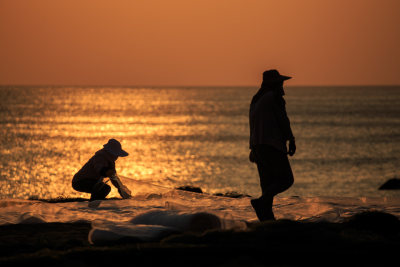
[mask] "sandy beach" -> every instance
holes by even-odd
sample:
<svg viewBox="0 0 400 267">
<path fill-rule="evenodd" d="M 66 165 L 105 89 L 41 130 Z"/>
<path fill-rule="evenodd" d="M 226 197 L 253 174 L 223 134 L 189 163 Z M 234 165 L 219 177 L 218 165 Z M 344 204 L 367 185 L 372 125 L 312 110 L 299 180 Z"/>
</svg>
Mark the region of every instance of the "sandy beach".
<svg viewBox="0 0 400 267">
<path fill-rule="evenodd" d="M 161 265 L 174 266 L 333 266 L 389 266 L 395 260 L 400 243 L 400 222 L 397 214 L 398 206 L 396 201 L 392 202 L 392 207 L 386 204 L 388 213 L 379 209 L 378 202 L 364 201 L 364 207 L 352 205 L 349 199 L 336 199 L 336 205 L 333 197 L 324 202 L 305 198 L 295 204 L 287 199 L 282 198 L 277 203 L 281 205 L 277 220 L 260 223 L 255 220 L 248 220 L 245 228 L 238 228 L 212 229 L 200 232 L 183 232 L 167 234 L 147 242 L 131 236 L 114 241 L 93 244 L 89 243 L 88 236 L 93 226 L 93 221 L 88 220 L 89 216 L 80 220 L 73 216 L 81 216 L 85 212 L 89 213 L 89 209 L 83 209 L 76 213 L 66 210 L 67 204 L 75 207 L 88 205 L 87 200 L 81 199 L 42 201 L 25 200 L 21 202 L 27 202 L 37 208 L 41 206 L 50 213 L 24 215 L 25 220 L 17 223 L 3 223 L 0 227 L 0 266 L 17 266 L 36 264 L 40 266 L 108 266 L 112 265 L 157 266 Z M 329 202 L 338 209 L 343 209 L 345 202 L 349 208 L 348 215 L 337 218 L 332 217 L 333 211 L 326 210 L 318 216 L 311 217 L 306 220 L 285 218 L 284 209 L 288 213 L 297 209 L 301 210 L 307 202 L 314 205 L 314 210 L 320 209 Z M 91 217 L 97 212 L 107 214 L 110 220 L 119 221 L 113 211 L 123 214 L 127 212 L 124 208 L 124 200 L 114 199 L 101 204 L 103 209 L 93 210 Z M 14 209 L 14 214 L 23 209 L 24 205 L 14 206 L 2 200 L 2 219 Z M 248 202 L 247 198 L 235 198 L 219 197 L 220 201 L 237 204 L 241 201 Z M 51 221 L 50 211 L 53 207 L 52 214 L 59 214 L 59 222 Z M 232 220 L 243 221 L 233 212 Z M 165 207 L 151 206 L 151 209 L 165 210 Z M 198 194 L 198 202 L 205 204 L 201 198 L 202 194 Z M 154 198 L 147 204 L 155 205 Z M 103 220 L 100 215 L 95 221 Z M 142 206 L 142 211 L 150 210 Z M 308 206 L 308 213 L 313 210 Z M 63 205 L 63 213 L 59 207 Z M 217 205 L 216 199 L 212 204 Z M 352 199 L 354 205 L 356 199 Z"/>
</svg>

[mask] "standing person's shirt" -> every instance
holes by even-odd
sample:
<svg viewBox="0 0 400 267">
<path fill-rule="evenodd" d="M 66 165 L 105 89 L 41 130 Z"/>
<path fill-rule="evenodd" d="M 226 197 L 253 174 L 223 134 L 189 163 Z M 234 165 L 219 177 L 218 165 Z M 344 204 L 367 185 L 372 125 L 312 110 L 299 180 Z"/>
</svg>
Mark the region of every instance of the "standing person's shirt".
<svg viewBox="0 0 400 267">
<path fill-rule="evenodd" d="M 286 141 L 294 138 L 290 125 L 285 106 L 285 101 L 282 96 L 278 96 L 276 92 L 272 90 L 264 89 L 265 91 L 257 93 L 253 98 L 250 107 L 249 117 L 250 129 L 250 148 L 254 148 L 255 145 L 264 144 L 270 145 L 285 153 L 287 153 Z"/>
<path fill-rule="evenodd" d="M 106 174 L 108 170 L 112 170 L 116 174 L 115 165 L 115 161 L 112 156 L 108 152 L 103 149 L 97 151 L 93 157 L 89 159 L 89 161 L 75 174 L 73 178 L 73 182 L 78 182 L 82 180 L 98 180 L 103 177 L 107 176 Z"/>
</svg>

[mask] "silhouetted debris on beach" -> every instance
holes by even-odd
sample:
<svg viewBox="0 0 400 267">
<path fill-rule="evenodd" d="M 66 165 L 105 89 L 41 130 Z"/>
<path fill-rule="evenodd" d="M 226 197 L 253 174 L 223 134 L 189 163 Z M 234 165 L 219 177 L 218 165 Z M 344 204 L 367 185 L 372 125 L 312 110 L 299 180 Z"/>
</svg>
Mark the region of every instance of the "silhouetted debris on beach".
<svg viewBox="0 0 400 267">
<path fill-rule="evenodd" d="M 218 196 L 234 198 L 248 197 L 252 197 L 249 195 L 240 193 L 233 191 L 224 193 L 219 193 L 213 194 L 217 196 Z"/>
<path fill-rule="evenodd" d="M 77 202 L 82 202 L 89 201 L 89 199 L 87 198 L 79 198 L 63 197 L 63 196 L 55 198 L 46 199 L 40 198 L 36 196 L 32 196 L 27 199 L 29 200 L 33 200 L 45 202 L 50 203 L 58 203 Z M 107 200 L 122 200 L 121 198 L 115 197 L 110 197 L 112 198 L 107 198 Z"/>
<path fill-rule="evenodd" d="M 41 201 L 49 203 L 56 203 L 77 202 L 82 202 L 89 201 L 89 199 L 87 198 L 74 198 L 61 196 L 59 197 L 46 199 L 42 198 L 40 198 L 37 196 L 31 196 L 27 199 L 30 200 Z M 229 191 L 231 192 L 222 193 L 218 193 L 212 194 L 216 196 L 217 196 L 233 198 L 252 197 L 250 195 L 246 194 L 239 193 L 235 191 Z M 180 186 L 175 189 L 191 192 L 203 194 L 204 193 L 200 187 L 188 186 Z M 147 197 L 150 198 L 156 198 L 161 196 L 158 194 L 151 194 Z M 115 197 L 110 197 L 105 200 L 122 200 L 121 198 Z"/>
<path fill-rule="evenodd" d="M 228 197 L 232 198 L 251 197 L 250 195 L 239 193 L 235 191 L 229 191 L 231 192 L 221 193 L 216 193 L 213 195 L 217 196 Z M 176 188 L 177 189 L 192 192 L 199 193 L 203 193 L 203 191 L 200 187 L 188 186 L 181 186 Z"/>
<path fill-rule="evenodd" d="M 396 190 L 400 189 L 400 179 L 398 178 L 392 178 L 387 181 L 382 185 L 379 188 L 379 190 Z"/>
<path fill-rule="evenodd" d="M 199 193 L 203 193 L 202 189 L 200 187 L 190 186 L 179 186 L 181 187 L 177 187 L 176 189 L 192 192 Z"/>
<path fill-rule="evenodd" d="M 90 199 L 80 198 L 76 198 L 60 197 L 48 199 L 44 199 L 40 198 L 37 196 L 32 196 L 28 198 L 28 200 L 32 200 L 41 201 L 49 203 L 56 203 L 73 202 L 82 202 L 87 201 Z"/>
</svg>

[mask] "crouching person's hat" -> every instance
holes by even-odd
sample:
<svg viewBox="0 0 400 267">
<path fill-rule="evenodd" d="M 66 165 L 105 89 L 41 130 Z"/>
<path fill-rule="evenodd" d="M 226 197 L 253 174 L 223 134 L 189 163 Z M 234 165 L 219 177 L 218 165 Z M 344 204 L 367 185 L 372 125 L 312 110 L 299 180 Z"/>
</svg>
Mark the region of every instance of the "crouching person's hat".
<svg viewBox="0 0 400 267">
<path fill-rule="evenodd" d="M 127 152 L 122 149 L 120 142 L 115 139 L 109 139 L 108 143 L 103 146 L 105 150 L 114 155 L 115 156 L 121 157 L 125 157 L 129 155 Z"/>
</svg>

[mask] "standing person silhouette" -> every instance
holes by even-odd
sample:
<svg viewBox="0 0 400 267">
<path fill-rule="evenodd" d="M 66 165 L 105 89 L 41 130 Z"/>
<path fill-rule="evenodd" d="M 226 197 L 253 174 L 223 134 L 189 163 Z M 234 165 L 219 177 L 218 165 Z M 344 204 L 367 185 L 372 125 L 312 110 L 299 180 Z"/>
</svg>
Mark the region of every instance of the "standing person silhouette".
<svg viewBox="0 0 400 267">
<path fill-rule="evenodd" d="M 278 71 L 274 70 L 268 70 L 263 73 L 263 81 L 260 89 L 253 97 L 250 106 L 249 116 L 250 132 L 250 153 L 249 157 L 250 161 L 256 163 L 260 179 L 260 183 L 262 194 L 260 198 L 250 200 L 251 204 L 255 211 L 259 220 L 262 221 L 275 219 L 272 207 L 274 196 L 286 190 L 293 184 L 294 180 L 293 175 L 287 154 L 293 156 L 296 150 L 295 139 L 292 132 L 289 119 L 286 112 L 284 96 L 283 82 L 291 77 L 280 75 Z M 287 149 L 287 141 L 289 141 L 289 149 Z"/>
</svg>

